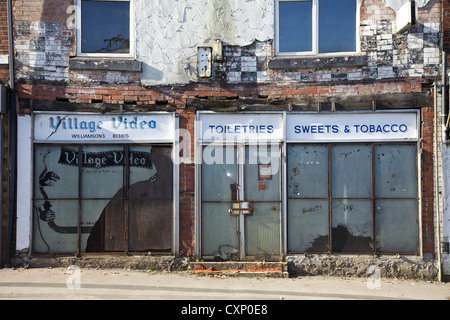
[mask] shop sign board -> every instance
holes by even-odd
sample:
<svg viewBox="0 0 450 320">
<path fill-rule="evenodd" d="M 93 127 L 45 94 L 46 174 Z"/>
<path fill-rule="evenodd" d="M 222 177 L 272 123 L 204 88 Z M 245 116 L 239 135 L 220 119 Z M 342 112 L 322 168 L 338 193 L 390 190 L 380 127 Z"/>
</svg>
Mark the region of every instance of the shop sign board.
<svg viewBox="0 0 450 320">
<path fill-rule="evenodd" d="M 48 114 L 35 114 L 34 127 L 34 140 L 38 142 L 66 142 L 76 143 L 131 142 L 169 142 L 174 140 L 175 132 L 175 120 L 173 114 L 166 113 L 144 114 L 110 114 L 106 115 L 92 114 Z"/>
<path fill-rule="evenodd" d="M 257 141 L 282 140 L 284 135 L 283 129 L 284 127 L 284 118 L 282 113 L 254 113 L 232 114 L 201 113 L 199 118 L 200 138 L 203 142 L 222 141 Z"/>
<path fill-rule="evenodd" d="M 411 112 L 383 112 L 361 113 L 330 113 L 310 114 L 300 113 L 287 115 L 286 122 L 286 137 L 289 142 L 315 142 L 319 141 L 328 142 L 363 141 L 417 141 L 419 136 L 418 119 L 418 113 L 413 111 Z"/>
</svg>

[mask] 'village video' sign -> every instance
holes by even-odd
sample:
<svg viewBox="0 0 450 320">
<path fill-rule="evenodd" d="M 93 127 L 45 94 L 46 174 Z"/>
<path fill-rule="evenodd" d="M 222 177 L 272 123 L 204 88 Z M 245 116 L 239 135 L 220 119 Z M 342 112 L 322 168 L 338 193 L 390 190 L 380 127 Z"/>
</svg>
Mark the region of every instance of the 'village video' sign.
<svg viewBox="0 0 450 320">
<path fill-rule="evenodd" d="M 142 115 L 130 114 L 99 115 L 91 114 L 39 114 L 35 115 L 34 130 L 34 139 L 37 141 L 64 141 L 90 143 L 115 142 L 158 142 L 173 141 L 175 132 L 174 119 L 172 114 L 146 114 Z"/>
</svg>

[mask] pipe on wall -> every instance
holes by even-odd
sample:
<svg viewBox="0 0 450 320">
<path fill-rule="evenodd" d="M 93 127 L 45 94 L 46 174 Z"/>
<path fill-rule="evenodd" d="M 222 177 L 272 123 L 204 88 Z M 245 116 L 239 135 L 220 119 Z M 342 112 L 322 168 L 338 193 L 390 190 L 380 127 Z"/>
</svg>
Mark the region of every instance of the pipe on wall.
<svg viewBox="0 0 450 320">
<path fill-rule="evenodd" d="M 14 219 L 16 196 L 16 166 L 17 144 L 17 116 L 16 103 L 15 88 L 14 65 L 13 27 L 12 18 L 12 0 L 7 0 L 8 35 L 9 53 L 9 76 L 10 80 L 9 101 L 8 132 L 8 163 L 9 167 L 8 186 L 8 200 L 7 223 L 7 233 L 5 257 L 5 264 L 10 265 L 11 257 L 13 238 Z"/>
</svg>

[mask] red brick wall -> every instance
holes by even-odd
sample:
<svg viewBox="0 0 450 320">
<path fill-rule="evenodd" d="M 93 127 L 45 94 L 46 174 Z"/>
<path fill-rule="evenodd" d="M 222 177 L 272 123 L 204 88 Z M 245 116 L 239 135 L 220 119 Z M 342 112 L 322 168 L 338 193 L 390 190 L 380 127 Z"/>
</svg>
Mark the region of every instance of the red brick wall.
<svg viewBox="0 0 450 320">
<path fill-rule="evenodd" d="M 145 87 L 138 85 L 121 84 L 101 85 L 85 85 L 77 83 L 47 82 L 41 82 L 34 84 L 22 83 L 16 84 L 20 99 L 53 100 L 63 98 L 75 103 L 90 103 L 94 100 L 101 100 L 105 103 L 112 104 L 122 104 L 128 101 L 135 101 L 137 105 L 151 105 L 156 104 L 160 101 L 166 101 L 170 104 L 185 104 L 189 98 L 224 98 L 228 97 L 251 98 L 256 99 L 262 95 L 268 99 L 277 99 L 317 97 L 348 96 L 397 93 L 422 92 L 422 81 L 415 79 L 402 79 L 402 81 L 382 81 L 374 83 L 362 83 L 338 84 L 330 85 L 326 83 L 316 84 L 309 84 L 299 83 L 254 85 L 250 84 L 232 85 L 224 85 L 219 83 L 201 84 L 193 84 L 176 87 Z"/>
<path fill-rule="evenodd" d="M 8 34 L 8 30 L 7 7 L 7 0 L 0 0 L 0 55 L 9 55 Z M 6 63 L 5 65 L 0 65 L 0 82 L 7 83 L 9 79 L 9 67 Z"/>
<path fill-rule="evenodd" d="M 181 164 L 180 169 L 179 186 L 180 190 L 179 201 L 179 222 L 180 254 L 184 256 L 194 256 L 195 240 L 195 165 L 193 164 Z M 179 156 L 182 156 L 194 158 L 194 133 L 195 113 L 195 109 L 178 109 L 177 113 L 179 116 L 179 127 L 189 131 L 191 139 L 190 154 L 183 154 Z"/>
<path fill-rule="evenodd" d="M 434 110 L 433 106 L 421 108 L 421 119 L 422 123 L 421 134 L 422 141 L 421 148 L 422 146 L 421 161 L 422 159 L 421 168 L 421 182 L 422 188 L 421 192 L 422 200 L 422 228 L 423 250 L 424 253 L 428 253 L 435 254 L 434 229 L 434 191 L 433 151 L 434 153 L 433 141 L 434 137 L 433 133 L 434 119 Z"/>
</svg>

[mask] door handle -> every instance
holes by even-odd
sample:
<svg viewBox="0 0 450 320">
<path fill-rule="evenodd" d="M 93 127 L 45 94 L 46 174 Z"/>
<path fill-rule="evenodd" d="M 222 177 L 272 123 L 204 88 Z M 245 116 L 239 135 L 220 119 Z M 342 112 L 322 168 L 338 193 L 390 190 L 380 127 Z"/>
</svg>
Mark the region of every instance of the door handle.
<svg viewBox="0 0 450 320">
<path fill-rule="evenodd" d="M 241 214 L 244 215 L 252 215 L 254 210 L 252 201 L 234 201 L 236 202 L 231 202 L 231 208 L 229 208 L 228 212 L 229 214 L 237 216 Z"/>
</svg>

